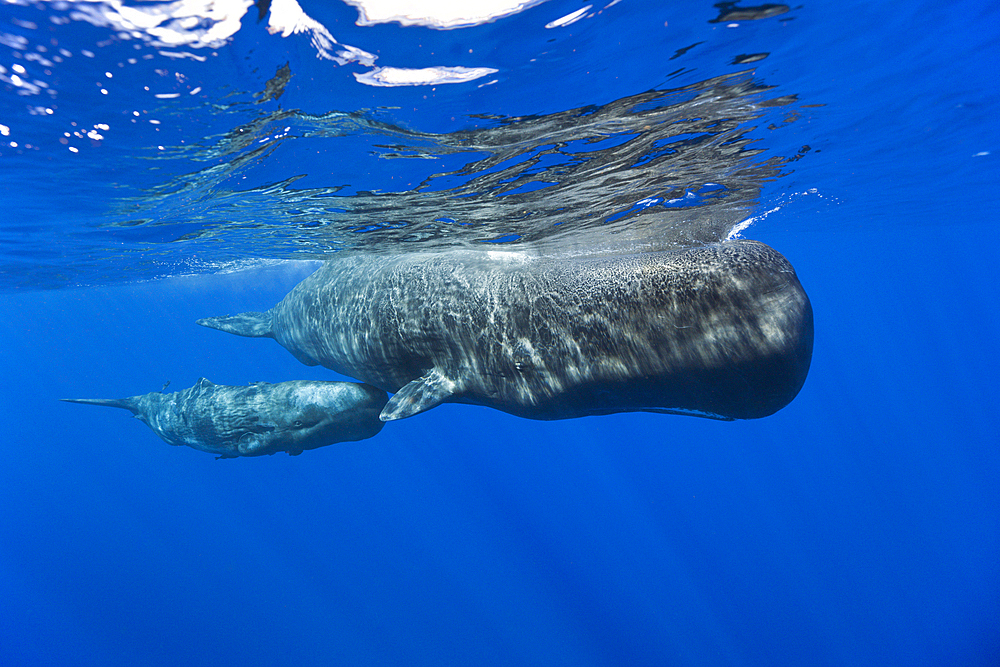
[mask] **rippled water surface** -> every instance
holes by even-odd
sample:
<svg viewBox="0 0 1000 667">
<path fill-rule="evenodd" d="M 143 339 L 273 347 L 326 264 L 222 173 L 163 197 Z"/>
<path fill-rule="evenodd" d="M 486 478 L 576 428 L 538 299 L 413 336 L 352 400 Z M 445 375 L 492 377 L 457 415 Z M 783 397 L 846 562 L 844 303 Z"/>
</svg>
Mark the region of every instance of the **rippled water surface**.
<svg viewBox="0 0 1000 667">
<path fill-rule="evenodd" d="M 538 23 L 554 6 L 453 31 L 380 24 L 378 31 L 346 23 L 353 10 L 321 5 L 314 19 L 292 2 L 254 8 L 241 0 L 180 8 L 166 4 L 38 3 L 10 6 L 4 79 L 11 97 L 4 159 L 29 168 L 49 164 L 63 176 L 32 186 L 46 190 L 12 236 L 30 256 L 6 256 L 2 271 L 7 288 L 129 280 L 262 259 L 323 258 L 345 251 L 406 252 L 416 243 L 425 249 L 505 243 L 549 254 L 634 251 L 720 241 L 747 224 L 760 205 L 760 191 L 811 149 L 807 144 L 789 152 L 771 136 L 812 117 L 823 102 L 806 102 L 755 72 L 768 53 L 746 54 L 722 45 L 709 55 L 703 41 L 667 49 L 696 27 L 708 38 L 739 27 L 718 17 L 686 26 L 662 8 L 635 8 L 647 28 L 609 39 L 602 22 L 627 20 L 620 6 L 590 7 L 563 22 Z M 520 101 L 516 94 L 562 83 L 575 74 L 584 88 Z M 620 72 L 644 61 L 640 45 L 648 58 L 664 58 L 671 65 L 644 73 Z M 331 31 L 339 28 L 366 48 L 342 45 Z M 761 10 L 743 19 L 770 20 L 772 12 Z M 509 37 L 530 27 L 524 43 Z"/>
</svg>

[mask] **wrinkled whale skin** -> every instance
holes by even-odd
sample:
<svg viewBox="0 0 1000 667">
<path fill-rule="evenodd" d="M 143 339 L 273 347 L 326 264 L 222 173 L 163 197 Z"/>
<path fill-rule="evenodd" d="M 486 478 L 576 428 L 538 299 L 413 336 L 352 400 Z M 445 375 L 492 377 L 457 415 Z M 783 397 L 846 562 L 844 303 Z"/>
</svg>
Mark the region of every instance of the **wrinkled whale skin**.
<svg viewBox="0 0 1000 667">
<path fill-rule="evenodd" d="M 813 310 L 792 266 L 780 253 L 757 241 L 739 240 L 678 251 L 562 259 L 535 258 L 521 254 L 465 250 L 391 255 L 355 255 L 329 260 L 268 312 L 203 319 L 197 323 L 244 336 L 272 337 L 304 363 L 323 366 L 396 394 L 381 413 L 383 421 L 411 416 L 445 401 L 484 405 L 530 419 L 557 419 L 631 411 L 667 412 L 723 419 L 747 419 L 768 416 L 792 401 L 804 383 L 812 357 Z"/>
<path fill-rule="evenodd" d="M 347 382 L 292 381 L 273 384 L 260 382 L 245 386 L 216 385 L 202 377 L 193 387 L 175 393 L 153 393 L 121 399 L 61 399 L 70 402 L 125 408 L 129 410 L 167 443 L 177 446 L 183 445 L 229 458 L 240 456 L 257 456 L 284 451 L 292 455 L 338 442 L 360 440 L 374 436 L 385 425 L 378 417 L 387 400 L 386 392 L 367 385 Z"/>
</svg>

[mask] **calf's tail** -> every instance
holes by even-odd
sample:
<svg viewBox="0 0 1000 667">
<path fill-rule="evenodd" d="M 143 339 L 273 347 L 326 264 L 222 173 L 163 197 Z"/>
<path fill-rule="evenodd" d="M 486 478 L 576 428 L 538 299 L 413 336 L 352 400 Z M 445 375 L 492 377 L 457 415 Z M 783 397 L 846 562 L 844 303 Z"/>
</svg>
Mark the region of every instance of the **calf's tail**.
<svg viewBox="0 0 1000 667">
<path fill-rule="evenodd" d="M 111 407 L 115 407 L 127 409 L 136 414 L 136 406 L 134 400 L 129 397 L 124 399 L 60 399 L 61 401 L 68 402 L 95 405 Z"/>
</svg>

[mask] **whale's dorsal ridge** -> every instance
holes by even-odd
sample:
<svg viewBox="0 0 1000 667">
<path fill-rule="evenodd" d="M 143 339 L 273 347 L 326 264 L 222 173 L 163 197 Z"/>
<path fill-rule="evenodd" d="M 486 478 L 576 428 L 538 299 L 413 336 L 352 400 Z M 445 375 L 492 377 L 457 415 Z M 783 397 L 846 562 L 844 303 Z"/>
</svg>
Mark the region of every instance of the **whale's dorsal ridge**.
<svg viewBox="0 0 1000 667">
<path fill-rule="evenodd" d="M 430 409 L 447 400 L 459 391 L 456 382 L 444 375 L 440 370 L 435 368 L 423 376 L 412 381 L 401 388 L 388 402 L 379 416 L 380 420 L 384 422 L 401 419 L 415 415 Z"/>
</svg>

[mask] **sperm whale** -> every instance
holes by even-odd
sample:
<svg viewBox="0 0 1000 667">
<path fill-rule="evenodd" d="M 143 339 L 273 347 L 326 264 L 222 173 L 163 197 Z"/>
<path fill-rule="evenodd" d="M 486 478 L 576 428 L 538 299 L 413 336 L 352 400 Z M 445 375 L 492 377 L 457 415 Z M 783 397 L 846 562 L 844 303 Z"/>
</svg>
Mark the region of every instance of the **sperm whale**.
<svg viewBox="0 0 1000 667">
<path fill-rule="evenodd" d="M 376 435 L 385 424 L 377 418 L 387 399 L 386 392 L 367 385 L 345 382 L 293 381 L 274 384 L 260 382 L 245 386 L 217 385 L 202 377 L 193 387 L 174 393 L 153 393 L 121 399 L 60 399 L 69 402 L 124 408 L 146 424 L 162 439 L 171 445 L 184 446 L 216 454 L 221 458 L 264 455 L 284 451 L 292 455 L 338 442 L 362 440 Z"/>
<path fill-rule="evenodd" d="M 797 395 L 807 376 L 813 345 L 812 307 L 791 264 L 776 250 L 756 241 L 735 240 L 680 250 L 623 255 L 554 259 L 513 252 L 457 250 L 380 255 L 347 255 L 329 260 L 268 311 L 202 319 L 197 324 L 244 336 L 273 338 L 306 365 L 321 365 L 394 394 L 381 412 L 383 422 L 408 417 L 447 401 L 479 404 L 531 419 L 558 419 L 632 411 L 675 413 L 729 420 L 765 417 L 784 407 Z"/>
</svg>

